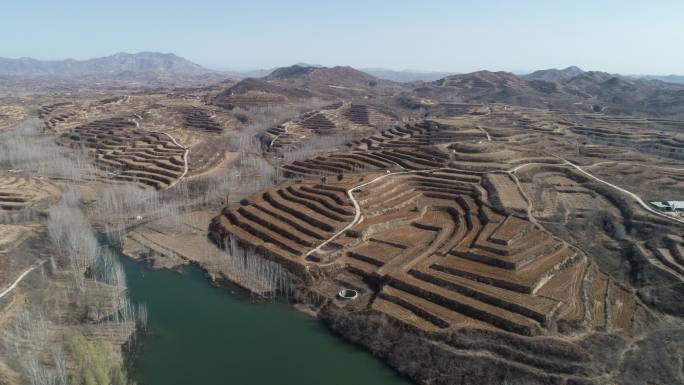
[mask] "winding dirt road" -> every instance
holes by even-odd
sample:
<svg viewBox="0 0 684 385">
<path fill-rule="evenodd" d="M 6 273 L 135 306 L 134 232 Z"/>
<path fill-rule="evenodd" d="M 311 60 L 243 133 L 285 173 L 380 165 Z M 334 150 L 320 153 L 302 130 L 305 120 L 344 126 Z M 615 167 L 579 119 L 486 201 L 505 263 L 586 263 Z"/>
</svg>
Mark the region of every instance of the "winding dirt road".
<svg viewBox="0 0 684 385">
<path fill-rule="evenodd" d="M 571 162 L 561 158 L 565 163 L 565 164 L 575 169 L 581 173 L 592 179 L 607 185 L 629 196 L 635 200 L 640 206 L 649 212 L 656 215 L 679 223 L 684 224 L 684 220 L 667 215 L 660 212 L 652 208 L 646 203 L 636 194 L 602 179 L 597 177 L 581 168 L 581 167 Z"/>
<path fill-rule="evenodd" d="M 523 196 L 527 200 L 528 206 L 527 211 L 530 220 L 536 223 L 536 219 L 532 217 L 531 208 L 531 202 L 522 189 L 517 178 L 514 174 L 521 169 L 527 166 L 539 164 L 560 166 L 564 164 L 574 168 L 581 173 L 597 181 L 605 184 L 629 196 L 637 201 L 646 210 L 655 215 L 684 224 L 684 220 L 672 217 L 654 210 L 637 195 L 625 189 L 597 177 L 584 170 L 575 164 L 564 159 L 556 156 L 564 162 L 563 164 L 534 162 L 521 164 L 509 170 L 499 171 L 511 175 Z M 322 248 L 358 223 L 361 219 L 362 215 L 360 206 L 353 194 L 354 190 L 364 187 L 389 176 L 414 173 L 419 172 L 429 172 L 442 170 L 463 171 L 484 174 L 489 173 L 484 171 L 482 172 L 463 170 L 447 167 L 433 169 L 391 172 L 385 174 L 377 177 L 370 181 L 355 186 L 347 190 L 347 194 L 355 209 L 355 217 L 349 224 L 326 240 L 315 248 L 306 253 L 305 257 L 317 252 L 320 252 Z"/>
<path fill-rule="evenodd" d="M 359 222 L 362 216 L 360 205 L 353 194 L 354 190 L 364 187 L 389 176 L 407 174 L 420 172 L 444 170 L 448 168 L 437 168 L 439 169 L 423 170 L 402 171 L 396 172 L 390 172 L 379 176 L 370 181 L 357 185 L 347 190 L 347 194 L 351 201 L 355 209 L 355 217 L 349 224 L 326 240 L 318 246 L 305 254 L 305 257 L 319 251 L 323 247 L 351 228 Z"/>
<path fill-rule="evenodd" d="M 357 185 L 347 190 L 347 194 L 355 209 L 355 217 L 349 224 L 326 240 L 315 248 L 307 252 L 304 256 L 307 257 L 315 252 L 319 252 L 326 245 L 357 224 L 360 220 L 362 215 L 360 206 L 353 194 L 354 190 L 364 187 L 384 178 L 391 176 L 422 172 L 431 172 L 443 170 L 448 170 L 460 172 L 468 172 L 480 174 L 485 174 L 490 172 L 488 171 L 476 171 L 464 170 L 448 167 L 442 167 L 440 168 L 406 171 L 390 172 L 379 176 L 370 181 Z M 528 163 L 507 171 L 498 171 L 501 173 L 506 173 L 511 174 L 523 167 L 533 163 Z M 513 179 L 517 181 L 517 177 Z"/>
<path fill-rule="evenodd" d="M 177 142 L 175 138 L 169 134 L 164 132 L 161 133 L 169 137 L 173 143 L 180 147 L 184 149 L 183 159 L 184 165 L 184 170 L 180 177 L 176 179 L 177 180 L 172 183 L 166 188 L 170 188 L 172 187 L 182 180 L 186 175 L 188 171 L 188 160 L 189 148 L 186 147 Z"/>
<path fill-rule="evenodd" d="M 288 133 L 288 129 L 290 124 L 289 122 L 283 125 L 283 132 L 280 133 L 273 138 L 269 145 L 269 148 L 273 147 L 274 144 L 281 135 Z"/>
<path fill-rule="evenodd" d="M 173 136 L 168 133 L 164 132 L 150 131 L 150 133 L 156 133 L 165 135 L 176 145 L 184 150 L 183 158 L 184 166 L 184 170 L 180 177 L 178 178 L 172 183 L 167 187 L 167 189 L 172 187 L 182 180 L 186 176 L 189 169 L 188 164 L 188 160 L 189 148 L 186 147 L 177 142 Z M 131 119 L 139 130 L 141 128 L 138 119 L 142 120 L 142 116 L 136 114 L 135 119 Z"/>
<path fill-rule="evenodd" d="M 0 293 L 0 299 L 2 298 L 16 288 L 19 283 L 32 271 L 46 262 L 48 260 L 44 260 L 34 265 L 33 266 L 23 272 L 13 283 Z"/>
</svg>

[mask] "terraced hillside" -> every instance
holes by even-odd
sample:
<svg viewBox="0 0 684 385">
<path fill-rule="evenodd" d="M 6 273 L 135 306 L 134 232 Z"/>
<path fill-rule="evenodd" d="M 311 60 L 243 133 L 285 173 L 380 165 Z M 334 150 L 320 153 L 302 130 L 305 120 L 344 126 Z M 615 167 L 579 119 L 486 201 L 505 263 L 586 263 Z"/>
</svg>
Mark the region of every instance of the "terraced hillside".
<svg viewBox="0 0 684 385">
<path fill-rule="evenodd" d="M 30 231 L 27 227 L 15 225 L 0 225 L 0 254 L 5 253 L 15 248 L 29 236 Z"/>
<path fill-rule="evenodd" d="M 270 83 L 262 79 L 246 78 L 231 87 L 217 94 L 214 98 L 212 102 L 216 105 L 228 108 L 241 107 L 246 108 L 258 106 L 280 105 L 297 100 L 303 100 L 313 97 L 312 93 L 302 89 L 290 87 L 285 87 Z"/>
<path fill-rule="evenodd" d="M 94 121 L 77 127 L 62 136 L 74 145 L 82 146 L 92 150 L 95 156 L 95 162 L 99 167 L 108 172 L 108 176 L 117 180 L 137 182 L 157 189 L 161 189 L 172 185 L 187 172 L 186 160 L 187 150 L 176 143 L 168 134 L 153 132 L 148 132 L 139 128 L 133 120 L 122 118 L 110 118 L 112 119 Z"/>
<path fill-rule="evenodd" d="M 522 129 L 567 138 L 571 140 L 590 156 L 605 157 L 619 157 L 627 153 L 631 156 L 643 157 L 651 155 L 680 161 L 684 155 L 684 137 L 681 133 L 681 129 L 684 125 L 684 121 L 668 119 L 626 117 L 611 116 L 599 113 L 573 113 L 535 109 L 525 109 L 513 110 L 495 106 L 489 116 L 480 117 L 480 121 L 492 120 L 497 119 L 509 122 Z"/>
<path fill-rule="evenodd" d="M 43 119 L 47 117 L 53 112 L 60 107 L 68 106 L 72 103 L 66 102 L 57 102 L 59 103 L 55 103 L 43 105 L 38 108 L 38 116 Z"/>
<path fill-rule="evenodd" d="M 584 339 L 606 334 L 627 342 L 663 321 L 659 312 L 676 314 L 676 286 L 684 280 L 681 256 L 684 245 L 676 221 L 648 211 L 618 186 L 633 186 L 636 178 L 654 179 L 676 196 L 680 170 L 669 166 L 664 156 L 652 169 L 636 162 L 651 159 L 648 151 L 597 143 L 578 128 L 572 116 L 541 110 L 491 105 L 483 113 L 482 105 L 459 109 L 455 115 L 389 127 L 350 142 L 336 150 L 283 165 L 282 170 L 291 180 L 227 208 L 211 222 L 210 235 L 216 243 L 252 249 L 299 275 L 309 295 L 328 305 L 321 310 L 334 330 L 380 354 L 386 354 L 397 360 L 416 345 L 401 342 L 407 334 L 428 341 L 424 347 L 430 359 L 417 359 L 431 369 L 410 372 L 421 381 L 431 378 L 424 373 L 448 373 L 473 380 L 480 377 L 455 369 L 434 369 L 435 354 L 448 361 L 458 359 L 479 367 L 484 356 L 491 358 L 495 373 L 514 371 L 531 383 L 600 384 L 612 356 L 601 357 L 601 349 L 586 346 Z M 348 302 L 337 295 L 344 288 L 358 290 L 359 297 Z M 399 348 L 385 347 L 391 333 L 397 333 Z M 593 172 L 611 179 L 617 186 L 593 177 Z M 625 278 L 632 274 L 642 277 L 637 284 Z M 285 135 L 290 131 L 280 127 L 277 134 Z M 660 282 L 651 277 L 666 275 Z"/>
<path fill-rule="evenodd" d="M 307 129 L 316 131 L 334 129 L 335 125 L 333 122 L 320 112 L 317 112 L 309 116 L 307 116 L 301 121 L 300 125 Z"/>
<path fill-rule="evenodd" d="M 368 105 L 338 102 L 332 103 L 317 110 L 309 111 L 293 121 L 268 130 L 271 140 L 269 148 L 276 151 L 284 151 L 298 147 L 315 137 L 338 133 L 351 133 L 360 134 L 391 126 L 394 122 L 393 118 Z"/>
<path fill-rule="evenodd" d="M 346 193 L 345 187 L 333 186 L 312 182 L 292 184 L 264 192 L 232 209 L 224 210 L 222 215 L 216 218 L 213 226 L 217 231 L 213 236 L 223 243 L 227 237 L 231 237 L 237 241 L 255 247 L 259 252 L 294 267 L 292 263 L 303 265 L 305 261 L 304 251 L 310 250 L 333 235 L 340 228 L 353 219 L 355 213 L 354 208 Z"/>
<path fill-rule="evenodd" d="M 350 179 L 326 184 L 310 182 L 294 183 L 265 192 L 253 200 L 225 210 L 212 224 L 215 239 L 231 238 L 301 272 L 316 264 L 326 271 L 344 271 L 333 274 L 332 279 L 351 282 L 368 296 L 369 307 L 426 332 L 436 332 L 462 326 L 501 330 L 524 335 L 552 333 L 560 328 L 586 329 L 603 328 L 630 329 L 647 317 L 647 313 L 632 295 L 600 272 L 582 252 L 523 218 L 496 212 L 487 202 L 488 191 L 483 188 L 480 174 L 458 172 L 446 168 L 432 171 L 408 171 L 379 175 L 367 174 L 363 180 Z M 357 219 L 349 195 L 357 200 L 362 220 Z M 612 287 L 607 298 L 604 291 L 606 286 Z"/>
<path fill-rule="evenodd" d="M 80 125 L 82 125 L 94 120 L 108 119 L 112 116 L 126 114 L 132 114 L 140 109 L 144 109 L 146 104 L 158 98 L 157 96 L 141 94 L 132 97 L 131 95 L 115 93 L 105 98 L 100 95 L 80 98 L 66 98 L 54 100 L 37 106 L 38 112 L 38 116 L 44 123 L 46 129 L 59 133 L 63 133 Z"/>
<path fill-rule="evenodd" d="M 57 187 L 46 181 L 23 175 L 13 174 L 0 175 L 0 211 L 13 211 L 31 208 L 45 209 L 51 203 L 57 200 L 61 193 Z"/>
<path fill-rule="evenodd" d="M 319 88 L 295 88 L 288 79 L 245 81 L 229 89 L 219 86 L 209 88 L 40 100 L 34 103 L 49 131 L 62 134 L 59 143 L 89 150 L 100 169 L 81 181 L 88 196 L 112 179 L 164 190 L 189 174 L 189 189 L 208 190 L 217 198 L 187 215 L 187 224 L 177 225 L 171 217 L 148 223 L 129 233 L 126 244 L 137 253 L 171 254 L 167 261 L 153 256 L 155 267 L 191 262 L 201 265 L 213 279 L 232 281 L 263 294 L 278 287 L 266 278 L 254 284 L 230 263 L 235 255 L 262 267 L 259 256 L 278 263 L 296 278 L 296 291 L 287 297 L 318 314 L 335 332 L 367 348 L 418 383 L 502 383 L 510 378 L 525 384 L 594 385 L 625 382 L 623 374 L 630 360 L 667 372 L 651 360 L 666 356 L 640 346 L 646 343 L 663 345 L 675 357 L 681 350 L 664 336 L 677 329 L 684 269 L 684 239 L 676 217 L 647 210 L 630 193 L 647 200 L 679 199 L 684 181 L 678 155 L 682 147 L 681 122 L 667 119 L 614 117 L 598 112 L 572 112 L 486 103 L 468 104 L 426 97 L 401 108 L 419 108 L 405 116 L 378 93 L 363 98 L 364 84 L 321 84 L 331 92 L 321 101 Z M 7 188 L 0 187 L 0 213 L 12 219 L 27 209 L 37 210 L 56 197 L 42 181 L 7 173 Z M 20 227 L 0 227 L 0 253 L 22 244 L 28 231 Z M 270 186 L 244 200 L 231 186 L 253 179 L 258 186 Z M 247 158 L 233 147 L 247 141 L 256 144 Z M 342 289 L 356 289 L 358 296 L 347 301 L 338 295 Z M 229 249 L 229 254 L 205 244 L 207 231 L 214 242 Z M 474 91 L 491 86 L 476 79 L 468 84 Z M 232 168 L 247 165 L 253 159 L 257 167 L 246 172 Z M 217 201 L 241 200 L 221 209 Z M 257 253 L 230 254 L 241 247 Z M 245 129 L 237 135 L 222 135 L 224 131 Z M 272 109 L 273 119 L 260 118 Z M 190 221 L 199 212 L 202 222 Z"/>
<path fill-rule="evenodd" d="M 684 280 L 683 272 L 677 250 L 679 239 L 678 217 L 661 214 L 656 217 L 648 212 L 626 204 L 614 191 L 603 187 L 593 180 L 566 168 L 557 166 L 533 165 L 518 175 L 527 194 L 531 197 L 534 208 L 531 213 L 537 218 L 542 219 L 566 239 L 576 240 L 585 249 L 595 254 L 595 259 L 607 270 L 617 273 L 619 265 L 624 257 L 623 251 L 633 260 L 635 270 L 645 269 L 654 271 L 665 276 L 651 283 L 649 279 L 637 282 L 636 290 L 648 291 L 647 287 L 652 285 L 660 287 Z M 559 228 L 558 223 L 565 223 L 564 228 Z M 671 306 L 667 300 L 661 306 Z M 648 192 L 649 188 L 642 188 L 641 191 Z M 670 189 L 670 193 L 682 190 Z M 671 219 L 668 221 L 658 220 L 663 218 Z M 624 178 L 618 181 L 625 184 Z"/>
<path fill-rule="evenodd" d="M 671 166 L 667 165 L 659 166 L 650 166 L 641 162 L 635 162 L 630 159 L 617 162 L 605 162 L 591 167 L 590 170 L 602 178 L 621 185 L 625 185 L 634 186 L 633 190 L 650 201 L 656 201 L 671 200 L 680 195 L 684 188 L 684 166 L 678 167 L 675 163 Z"/>
<path fill-rule="evenodd" d="M 402 126 L 396 126 L 381 131 L 375 135 L 351 142 L 348 147 L 370 150 L 434 145 L 471 138 L 482 138 L 481 132 L 467 132 L 451 130 L 447 127 L 429 122 L 421 122 Z"/>
<path fill-rule="evenodd" d="M 684 136 L 670 133 L 638 133 L 630 132 L 621 127 L 620 128 L 586 127 L 579 126 L 572 128 L 572 131 L 583 136 L 592 142 L 614 148 L 638 148 L 642 151 L 662 156 L 680 160 L 684 159 Z"/>
<path fill-rule="evenodd" d="M 355 151 L 312 158 L 308 158 L 302 161 L 296 161 L 282 167 L 286 175 L 295 176 L 329 175 L 338 175 L 350 172 L 356 172 L 366 170 L 378 170 L 399 169 L 416 170 L 444 166 L 449 160 L 448 156 L 440 153 L 430 148 L 422 148 L 411 150 L 398 149 L 377 151 Z"/>
<path fill-rule="evenodd" d="M 211 132 L 222 132 L 223 129 L 219 123 L 215 121 L 212 117 L 203 110 L 196 107 L 189 107 L 181 109 L 181 113 L 183 114 L 184 123 L 185 127 L 195 129 Z"/>
<path fill-rule="evenodd" d="M 18 105 L 0 105 L 0 132 L 14 126 L 27 116 L 27 111 L 22 106 Z"/>
<path fill-rule="evenodd" d="M 352 141 L 346 144 L 347 151 L 339 151 L 329 154 L 294 162 L 283 166 L 283 170 L 286 175 L 298 177 L 320 175 L 337 175 L 352 172 L 380 170 L 417 170 L 444 167 L 454 161 L 458 160 L 454 155 L 444 151 L 446 145 L 455 141 L 468 142 L 481 139 L 483 135 L 480 130 L 457 129 L 431 122 L 423 122 L 401 126 L 397 126 L 379 131 L 377 134 Z"/>
<path fill-rule="evenodd" d="M 351 104 L 348 111 L 345 112 L 344 115 L 347 119 L 357 124 L 366 125 L 370 125 L 368 106 L 359 104 Z"/>
</svg>

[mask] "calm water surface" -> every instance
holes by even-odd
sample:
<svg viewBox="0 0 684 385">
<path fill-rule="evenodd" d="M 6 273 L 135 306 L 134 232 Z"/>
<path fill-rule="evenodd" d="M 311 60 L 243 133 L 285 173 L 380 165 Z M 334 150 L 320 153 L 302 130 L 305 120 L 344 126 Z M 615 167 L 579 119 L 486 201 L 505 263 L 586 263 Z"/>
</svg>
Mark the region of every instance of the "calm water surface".
<svg viewBox="0 0 684 385">
<path fill-rule="evenodd" d="M 282 304 L 270 303 L 255 303 L 243 296 L 233 294 L 224 288 L 213 287 L 198 268 L 184 267 L 178 271 L 146 269 L 129 259 L 122 257 L 126 271 L 131 299 L 137 303 L 145 303 L 148 308 L 151 334 L 144 337 L 133 365 L 133 378 L 141 385 L 205 385 L 218 384 L 265 385 L 291 384 L 304 385 L 386 385 L 409 384 L 405 380 L 396 375 L 378 359 L 330 334 L 321 323 Z"/>
</svg>

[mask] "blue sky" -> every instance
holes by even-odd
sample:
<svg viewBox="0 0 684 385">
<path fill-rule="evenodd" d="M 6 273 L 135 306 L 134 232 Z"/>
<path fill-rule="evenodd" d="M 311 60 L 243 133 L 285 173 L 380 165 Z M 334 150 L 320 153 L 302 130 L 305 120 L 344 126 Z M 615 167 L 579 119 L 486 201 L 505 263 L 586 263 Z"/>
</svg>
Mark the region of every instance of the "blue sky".
<svg viewBox="0 0 684 385">
<path fill-rule="evenodd" d="M 379 0 L 297 1 L 253 0 L 249 1 L 169 0 L 68 1 L 6 0 L 0 8 L 0 57 L 30 56 L 41 59 L 88 58 L 123 52 L 153 51 L 172 52 L 211 68 L 224 69 L 268 68 L 302 62 L 330 65 L 467 72 L 481 69 L 500 70 L 524 70 L 578 65 L 582 68 L 624 73 L 684 74 L 684 1 L 583 1 L 455 1 L 391 1 Z"/>
</svg>

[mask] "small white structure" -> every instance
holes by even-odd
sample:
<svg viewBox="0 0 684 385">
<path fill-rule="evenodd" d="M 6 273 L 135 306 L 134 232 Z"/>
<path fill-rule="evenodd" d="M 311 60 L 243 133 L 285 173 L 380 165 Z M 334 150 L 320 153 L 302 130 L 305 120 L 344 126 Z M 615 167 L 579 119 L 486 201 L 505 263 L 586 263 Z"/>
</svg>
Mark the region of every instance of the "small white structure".
<svg viewBox="0 0 684 385">
<path fill-rule="evenodd" d="M 655 208 L 660 211 L 667 212 L 684 212 L 684 201 L 655 201 L 653 202 L 648 202 Z"/>
<path fill-rule="evenodd" d="M 342 289 L 338 294 L 339 298 L 345 300 L 352 300 L 357 298 L 358 296 L 358 291 L 353 289 Z"/>
</svg>

